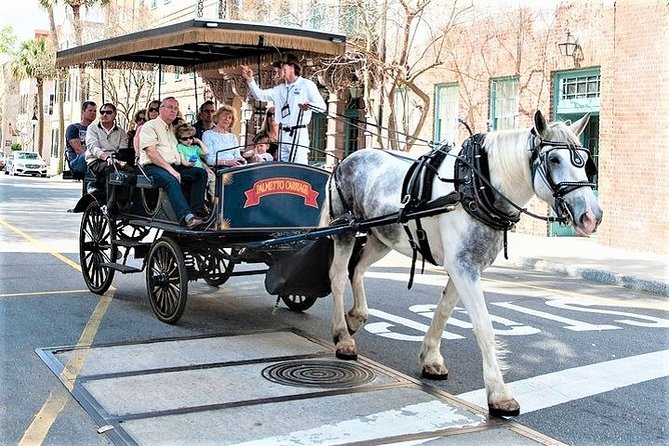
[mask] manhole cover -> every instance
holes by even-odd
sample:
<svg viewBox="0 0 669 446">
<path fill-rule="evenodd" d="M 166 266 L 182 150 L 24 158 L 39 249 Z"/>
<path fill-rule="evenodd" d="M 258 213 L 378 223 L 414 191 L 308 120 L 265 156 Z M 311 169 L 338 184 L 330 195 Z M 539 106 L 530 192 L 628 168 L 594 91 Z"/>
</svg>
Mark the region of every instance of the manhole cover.
<svg viewBox="0 0 669 446">
<path fill-rule="evenodd" d="M 299 387 L 340 388 L 354 387 L 368 383 L 375 379 L 375 375 L 373 371 L 364 368 L 353 363 L 337 361 L 320 361 L 296 360 L 279 363 L 269 366 L 262 371 L 262 375 L 270 381 L 280 384 Z"/>
</svg>

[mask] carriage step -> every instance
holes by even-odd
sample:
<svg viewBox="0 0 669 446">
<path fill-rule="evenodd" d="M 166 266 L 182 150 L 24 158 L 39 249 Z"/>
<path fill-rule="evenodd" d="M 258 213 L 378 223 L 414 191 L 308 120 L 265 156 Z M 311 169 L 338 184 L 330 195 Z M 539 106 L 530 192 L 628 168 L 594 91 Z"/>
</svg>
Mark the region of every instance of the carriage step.
<svg viewBox="0 0 669 446">
<path fill-rule="evenodd" d="M 111 243 L 118 246 L 128 247 L 132 248 L 142 246 L 148 246 L 151 244 L 149 243 L 136 240 L 126 239 L 118 239 L 120 240 L 115 240 Z"/>
<path fill-rule="evenodd" d="M 100 264 L 100 267 L 106 267 L 120 272 L 124 274 L 129 273 L 135 273 L 140 272 L 143 270 L 138 268 L 126 265 L 115 263 L 106 262 Z"/>
</svg>

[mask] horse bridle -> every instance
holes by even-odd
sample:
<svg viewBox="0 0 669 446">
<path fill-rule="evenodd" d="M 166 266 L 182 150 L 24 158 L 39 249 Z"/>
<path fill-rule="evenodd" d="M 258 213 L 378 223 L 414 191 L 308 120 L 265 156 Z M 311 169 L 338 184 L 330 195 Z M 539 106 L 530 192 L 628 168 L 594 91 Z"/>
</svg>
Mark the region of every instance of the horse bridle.
<svg viewBox="0 0 669 446">
<path fill-rule="evenodd" d="M 592 178 L 597 172 L 597 168 L 588 149 L 578 144 L 558 141 L 545 140 L 538 136 L 533 128 L 532 135 L 539 140 L 538 144 L 533 147 L 530 159 L 530 167 L 532 175 L 532 186 L 534 189 L 534 182 L 536 175 L 539 175 L 552 192 L 555 200 L 555 210 L 559 218 L 564 219 L 567 214 L 573 221 L 573 216 L 563 197 L 573 191 L 582 187 L 596 187 L 596 184 L 590 181 L 567 181 L 555 182 L 552 173 L 549 157 L 551 153 L 556 150 L 568 150 L 570 154 L 570 160 L 573 166 L 579 168 L 585 168 L 588 179 Z M 546 151 L 543 149 L 549 147 Z"/>
</svg>

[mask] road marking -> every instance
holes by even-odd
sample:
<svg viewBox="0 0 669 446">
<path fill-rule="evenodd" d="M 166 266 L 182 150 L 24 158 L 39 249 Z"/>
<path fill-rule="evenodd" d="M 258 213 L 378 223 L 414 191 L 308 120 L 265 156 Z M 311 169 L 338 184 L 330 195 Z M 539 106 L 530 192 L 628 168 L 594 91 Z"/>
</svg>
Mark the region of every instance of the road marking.
<svg viewBox="0 0 669 446">
<path fill-rule="evenodd" d="M 91 291 L 87 289 L 82 289 L 80 290 L 74 290 L 52 291 L 32 292 L 18 293 L 0 294 L 0 298 L 17 297 L 26 297 L 46 295 L 65 294 L 88 293 Z"/>
<path fill-rule="evenodd" d="M 39 247 L 47 253 L 55 257 L 78 271 L 82 271 L 80 265 L 74 262 L 68 258 L 56 251 L 46 244 L 38 240 L 16 227 L 8 223 L 2 219 L 0 219 L 0 225 L 14 232 L 28 241 Z"/>
<path fill-rule="evenodd" d="M 521 413 L 528 413 L 571 401 L 603 393 L 639 383 L 669 376 L 669 350 L 664 350 L 631 357 L 613 360 L 542 375 L 507 384 L 510 390 L 521 405 Z M 487 407 L 485 388 L 457 395 L 457 397 L 482 407 Z"/>
<path fill-rule="evenodd" d="M 68 391 L 72 391 L 74 384 L 83 364 L 90 347 L 99 329 L 100 324 L 114 297 L 115 290 L 112 286 L 109 291 L 101 297 L 91 315 L 80 337 L 73 355 L 65 366 L 60 377 Z M 54 389 L 38 412 L 20 440 L 19 445 L 23 446 L 32 445 L 40 445 L 45 439 L 51 427 L 62 410 L 70 399 L 70 395 L 65 393 L 60 389 Z M 77 264 L 40 241 L 5 221 L 0 218 L 0 225 L 12 231 L 78 271 L 82 268 Z"/>
</svg>

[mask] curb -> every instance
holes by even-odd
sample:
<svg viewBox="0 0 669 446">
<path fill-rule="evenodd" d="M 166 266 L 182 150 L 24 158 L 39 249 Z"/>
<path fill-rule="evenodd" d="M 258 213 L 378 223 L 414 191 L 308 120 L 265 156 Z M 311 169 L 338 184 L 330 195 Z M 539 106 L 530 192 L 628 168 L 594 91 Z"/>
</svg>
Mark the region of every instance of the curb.
<svg viewBox="0 0 669 446">
<path fill-rule="evenodd" d="M 581 278 L 589 281 L 611 285 L 621 286 L 633 290 L 642 291 L 656 295 L 665 297 L 669 296 L 669 281 L 665 281 L 622 274 L 600 269 L 566 265 L 561 263 L 542 260 L 534 258 L 517 258 L 517 260 L 508 262 L 516 266 L 539 271 L 550 272 L 568 276 Z"/>
</svg>

